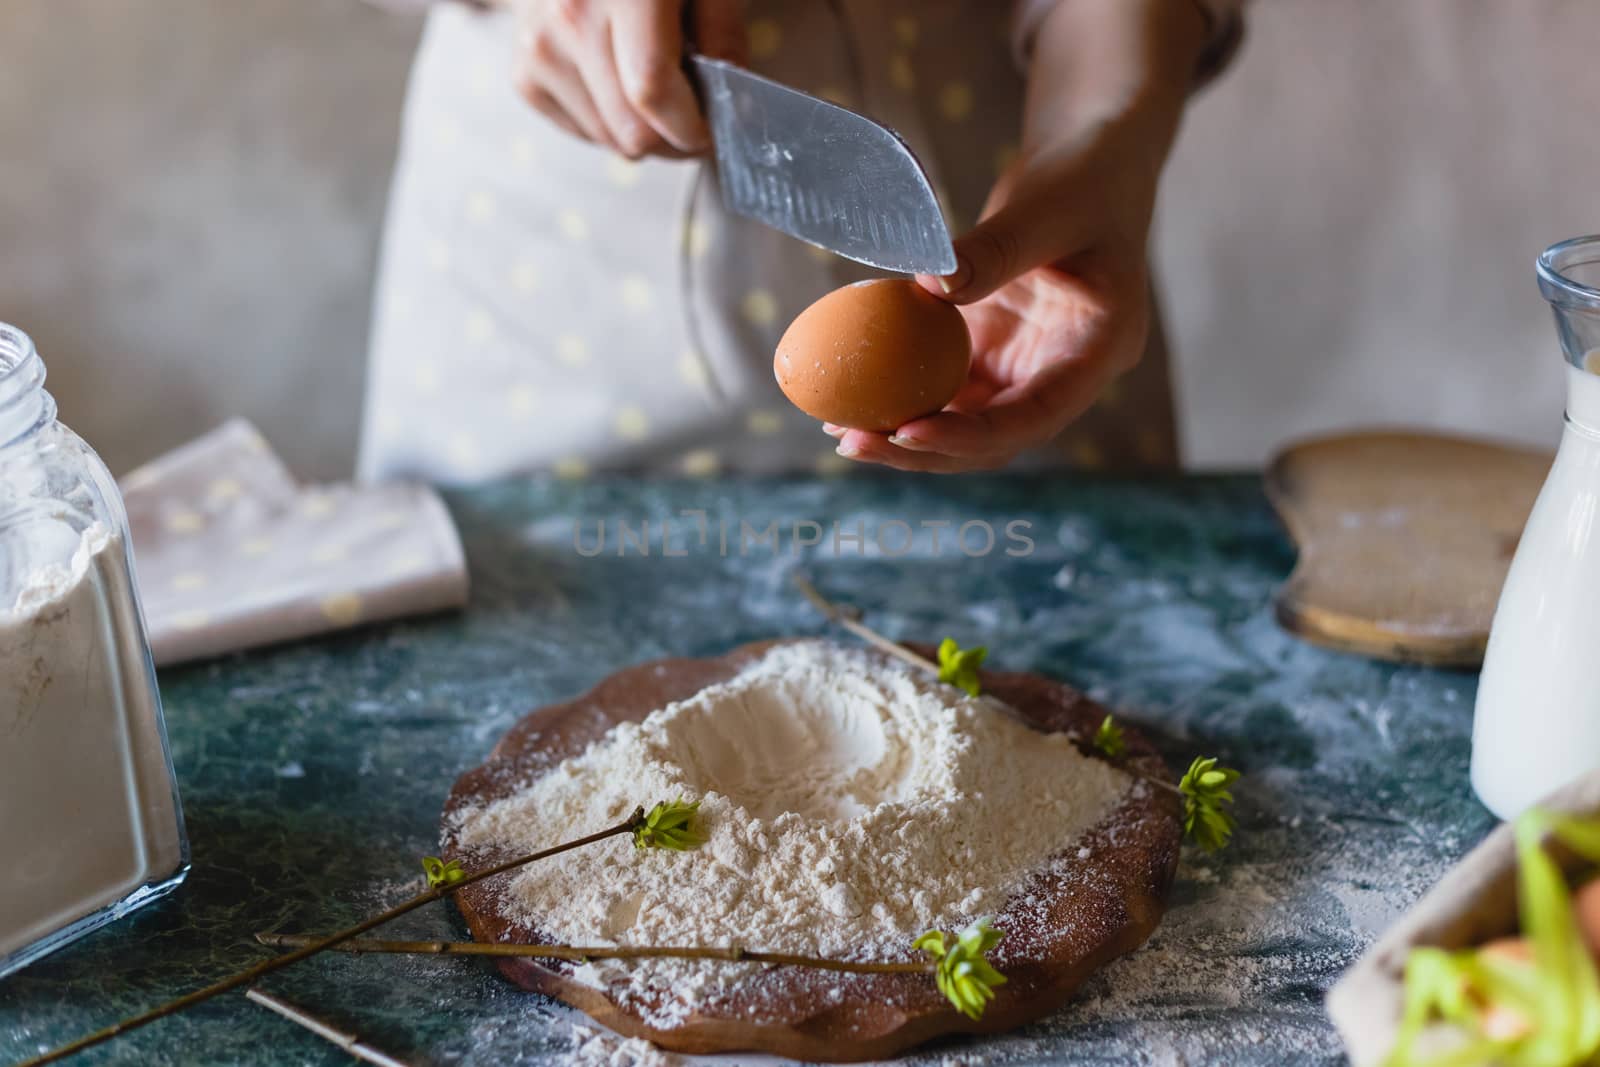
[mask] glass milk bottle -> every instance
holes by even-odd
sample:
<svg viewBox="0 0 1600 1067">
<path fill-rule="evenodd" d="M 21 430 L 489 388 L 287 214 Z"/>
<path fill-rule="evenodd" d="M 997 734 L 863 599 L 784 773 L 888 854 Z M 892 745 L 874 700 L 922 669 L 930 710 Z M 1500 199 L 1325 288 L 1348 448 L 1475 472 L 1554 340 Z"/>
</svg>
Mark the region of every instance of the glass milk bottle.
<svg viewBox="0 0 1600 1067">
<path fill-rule="evenodd" d="M 93 450 L 55 419 L 56 405 L 43 387 L 45 369 L 27 335 L 0 323 L 0 977 L 175 888 L 188 871 L 189 855 L 151 658 L 133 578 L 126 519 L 116 484 Z"/>
<path fill-rule="evenodd" d="M 1558 453 L 1524 529 L 1497 605 L 1479 685 L 1474 722 L 1471 776 L 1476 795 L 1498 816 L 1509 820 L 1560 786 L 1600 766 L 1600 645 L 1600 463 L 1600 235 L 1555 244 L 1539 257 L 1537 269 L 1541 292 L 1551 305 L 1567 367 L 1566 419 Z"/>
</svg>

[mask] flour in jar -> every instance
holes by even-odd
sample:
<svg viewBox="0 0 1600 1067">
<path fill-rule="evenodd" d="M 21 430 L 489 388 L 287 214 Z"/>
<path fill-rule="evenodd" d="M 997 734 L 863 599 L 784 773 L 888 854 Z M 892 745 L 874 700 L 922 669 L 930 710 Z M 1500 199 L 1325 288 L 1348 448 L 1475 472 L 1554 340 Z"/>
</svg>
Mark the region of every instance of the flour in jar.
<svg viewBox="0 0 1600 1067">
<path fill-rule="evenodd" d="M 681 796 L 697 800 L 706 843 L 695 853 L 635 849 L 627 837 L 614 838 L 525 867 L 507 885 L 505 905 L 512 917 L 566 943 L 708 944 L 825 955 L 904 955 L 917 934 L 931 927 L 950 929 L 1000 909 L 1028 875 L 1102 821 L 1136 782 L 1111 764 L 1083 756 L 1066 736 L 1041 732 L 885 656 L 817 640 L 779 644 L 733 678 L 654 712 L 640 723 L 618 725 L 590 747 L 501 800 L 456 814 L 445 835 L 463 848 L 501 847 L 524 853 L 616 824 L 638 805 Z M 664 960 L 591 962 L 577 973 L 590 984 L 675 990 L 682 1011 L 736 979 L 738 969 L 704 961 Z"/>
<path fill-rule="evenodd" d="M 170 780 L 156 697 L 122 539 L 99 523 L 82 532 L 71 560 L 23 575 L 13 604 L 0 604 L 0 858 L 0 959 L 177 871 L 185 861 L 180 816 Z"/>
</svg>

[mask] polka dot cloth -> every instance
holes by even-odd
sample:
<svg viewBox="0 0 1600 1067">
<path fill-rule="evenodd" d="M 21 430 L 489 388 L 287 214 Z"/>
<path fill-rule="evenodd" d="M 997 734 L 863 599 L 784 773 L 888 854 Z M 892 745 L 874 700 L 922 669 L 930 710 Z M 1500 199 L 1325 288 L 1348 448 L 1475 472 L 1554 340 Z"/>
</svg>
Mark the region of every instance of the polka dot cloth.
<svg viewBox="0 0 1600 1067">
<path fill-rule="evenodd" d="M 758 327 L 770 327 L 776 324 L 778 316 L 778 301 L 771 291 L 764 289 L 755 289 L 747 293 L 742 304 L 742 313 L 751 325 Z"/>
<path fill-rule="evenodd" d="M 510 281 L 513 288 L 519 293 L 525 295 L 531 294 L 537 290 L 539 284 L 540 274 L 538 266 L 530 260 L 522 259 L 513 264 L 510 275 Z"/>
<path fill-rule="evenodd" d="M 152 648 L 158 664 L 175 663 L 413 613 L 458 606 L 466 600 L 466 574 L 460 546 L 443 505 L 432 491 L 416 486 L 302 488 L 296 484 L 253 427 L 236 420 L 129 475 L 122 483 Z"/>
<path fill-rule="evenodd" d="M 770 59 L 776 54 L 782 42 L 782 30 L 777 20 L 763 17 L 752 20 L 748 25 L 749 46 L 752 58 L 756 60 Z"/>
<path fill-rule="evenodd" d="M 558 218 L 560 229 L 567 238 L 573 241 L 581 241 L 587 238 L 589 233 L 589 228 L 587 220 L 584 215 L 575 210 L 569 209 L 561 212 Z"/>
<path fill-rule="evenodd" d="M 573 367 L 581 367 L 589 362 L 589 347 L 583 337 L 575 334 L 565 334 L 556 339 L 556 353 L 561 361 Z"/>
</svg>

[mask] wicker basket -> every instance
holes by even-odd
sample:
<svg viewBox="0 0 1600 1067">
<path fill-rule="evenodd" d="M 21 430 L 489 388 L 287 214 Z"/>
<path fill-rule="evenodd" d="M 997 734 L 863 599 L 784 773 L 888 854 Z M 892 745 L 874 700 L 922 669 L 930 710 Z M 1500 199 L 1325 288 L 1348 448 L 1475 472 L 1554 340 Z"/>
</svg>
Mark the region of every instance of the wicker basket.
<svg viewBox="0 0 1600 1067">
<path fill-rule="evenodd" d="M 1517 932 L 1515 843 L 1512 824 L 1502 824 L 1461 860 L 1404 917 L 1388 930 L 1338 981 L 1327 996 L 1328 1011 L 1341 1034 L 1354 1067 L 1380 1064 L 1394 1044 L 1403 1011 L 1403 972 L 1408 952 L 1414 947 L 1464 948 Z M 1553 793 L 1539 806 L 1573 814 L 1600 815 L 1600 774 L 1599 770 Z"/>
</svg>

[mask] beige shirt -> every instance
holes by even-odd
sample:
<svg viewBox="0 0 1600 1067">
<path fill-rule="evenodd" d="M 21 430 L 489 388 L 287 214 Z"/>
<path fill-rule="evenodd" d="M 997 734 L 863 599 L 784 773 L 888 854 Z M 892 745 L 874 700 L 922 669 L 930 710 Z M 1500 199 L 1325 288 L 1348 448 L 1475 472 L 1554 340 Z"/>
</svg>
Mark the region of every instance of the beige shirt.
<svg viewBox="0 0 1600 1067">
<path fill-rule="evenodd" d="M 378 283 L 359 474 L 366 479 L 408 476 L 455 484 L 547 468 L 571 476 L 604 469 L 681 473 L 835 471 L 847 466 L 816 422 L 789 406 L 772 379 L 771 354 L 786 323 L 822 293 L 873 272 L 722 210 L 713 166 L 697 161 L 629 161 L 569 137 L 539 116 L 512 91 L 510 17 L 445 4 L 432 10 L 413 71 Z M 1018 141 L 1024 83 L 1018 58 L 1035 3 L 1014 24 L 1010 5 L 966 0 L 838 0 L 829 4 L 752 0 L 748 27 L 756 70 L 886 121 L 906 138 L 932 175 L 953 233 L 969 226 Z M 1148 357 L 1052 446 L 1022 460 L 1024 465 L 1172 466 L 1177 457 L 1167 365 L 1158 327 Z"/>
</svg>

